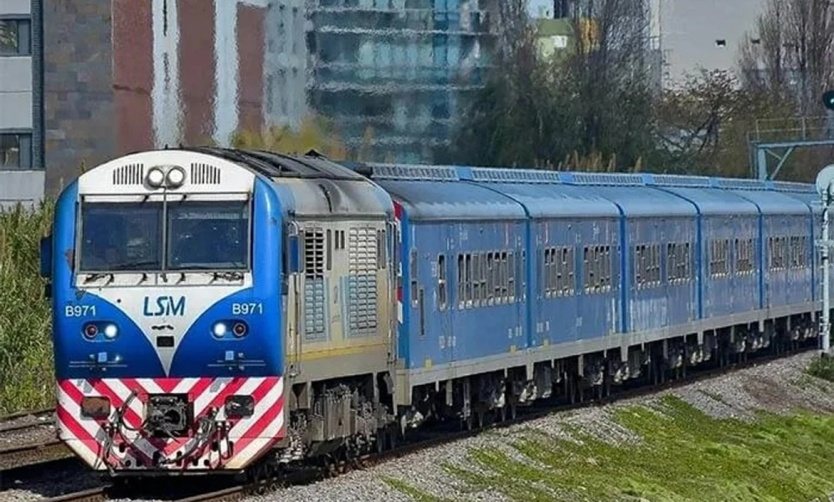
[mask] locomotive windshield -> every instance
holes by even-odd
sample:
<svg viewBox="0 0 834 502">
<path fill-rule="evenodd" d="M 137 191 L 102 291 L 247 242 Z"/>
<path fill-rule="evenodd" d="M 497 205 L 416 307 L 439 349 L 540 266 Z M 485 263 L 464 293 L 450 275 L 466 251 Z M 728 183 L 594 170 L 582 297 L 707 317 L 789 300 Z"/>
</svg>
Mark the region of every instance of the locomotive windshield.
<svg viewBox="0 0 834 502">
<path fill-rule="evenodd" d="M 245 201 L 225 201 L 221 202 L 169 202 L 163 210 L 163 203 L 86 203 L 82 205 L 80 270 L 100 272 L 109 271 L 174 271 L 203 270 L 218 271 L 247 269 L 249 264 L 249 204 Z"/>
<path fill-rule="evenodd" d="M 245 269 L 248 264 L 248 251 L 249 229 L 248 206 L 247 202 L 182 203 L 168 206 L 168 251 L 167 268 L 171 270 L 208 269 L 236 270 Z"/>
</svg>

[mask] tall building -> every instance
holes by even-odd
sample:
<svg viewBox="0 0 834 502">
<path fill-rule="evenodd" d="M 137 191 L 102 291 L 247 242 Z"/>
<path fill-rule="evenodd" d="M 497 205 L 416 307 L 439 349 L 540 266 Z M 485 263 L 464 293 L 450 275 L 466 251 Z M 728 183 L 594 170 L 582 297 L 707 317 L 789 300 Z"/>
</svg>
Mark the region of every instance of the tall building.
<svg viewBox="0 0 834 502">
<path fill-rule="evenodd" d="M 41 40 L 39 28 L 40 2 L 27 0 L 2 0 L 0 4 L 0 207 L 19 201 L 30 203 L 38 200 L 43 196 L 44 178 L 42 148 L 43 140 L 43 127 L 41 109 L 42 98 L 41 63 Z"/>
<path fill-rule="evenodd" d="M 308 5 L 310 20 L 307 40 L 310 53 L 309 96 L 311 108 L 334 121 L 348 148 L 354 151 L 363 150 L 366 156 L 378 160 L 409 161 L 431 161 L 437 148 L 448 146 L 462 95 L 481 88 L 489 62 L 488 53 L 495 37 L 490 15 L 497 0 L 309 0 Z"/>
<path fill-rule="evenodd" d="M 462 96 L 481 87 L 489 62 L 486 55 L 494 39 L 490 14 L 497 0 L 0 0 L 0 203 L 5 200 L 38 200 L 45 191 L 52 195 L 76 177 L 83 169 L 136 150 L 182 144 L 229 144 L 236 130 L 256 131 L 272 125 L 298 125 L 311 111 L 331 119 L 351 152 L 397 161 L 432 161 L 435 148 L 448 145 Z"/>
<path fill-rule="evenodd" d="M 74 0 L 67 2 L 50 1 L 43 17 L 45 63 L 44 67 L 47 188 L 52 193 L 78 175 L 80 163 L 90 166 L 132 151 L 168 145 L 214 143 L 228 146 L 234 132 L 241 129 L 257 130 L 272 123 L 289 122 L 303 112 L 304 93 L 303 80 L 305 53 L 294 51 L 303 35 L 303 15 L 293 14 L 301 0 Z"/>
<path fill-rule="evenodd" d="M 664 65 L 664 86 L 673 86 L 683 82 L 688 73 L 696 73 L 698 68 L 732 70 L 736 68 L 739 46 L 747 34 L 755 31 L 757 18 L 764 10 L 767 0 L 699 0 L 695 2 L 688 0 L 658 0 L 660 35 L 662 41 Z"/>
</svg>

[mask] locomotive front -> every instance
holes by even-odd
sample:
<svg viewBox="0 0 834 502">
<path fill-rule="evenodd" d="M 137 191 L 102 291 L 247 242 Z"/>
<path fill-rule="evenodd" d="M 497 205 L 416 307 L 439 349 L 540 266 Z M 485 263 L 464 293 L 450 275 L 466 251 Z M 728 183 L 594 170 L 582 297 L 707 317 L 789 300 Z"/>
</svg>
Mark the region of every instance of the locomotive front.
<svg viewBox="0 0 834 502">
<path fill-rule="evenodd" d="M 239 472 L 281 439 L 284 433 L 281 326 L 281 212 L 278 197 L 268 181 L 233 162 L 194 151 L 166 150 L 131 154 L 87 171 L 65 189 L 57 203 L 53 233 L 43 244 L 44 274 L 52 279 L 54 346 L 57 383 L 57 415 L 60 439 L 91 467 L 117 475 L 204 472 Z"/>
</svg>

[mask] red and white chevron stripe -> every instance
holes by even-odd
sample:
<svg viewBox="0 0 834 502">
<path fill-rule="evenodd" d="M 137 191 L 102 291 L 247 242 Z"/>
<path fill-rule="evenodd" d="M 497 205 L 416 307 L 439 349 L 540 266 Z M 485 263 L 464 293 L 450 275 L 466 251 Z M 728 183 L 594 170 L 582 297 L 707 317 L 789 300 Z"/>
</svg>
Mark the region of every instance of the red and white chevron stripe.
<svg viewBox="0 0 834 502">
<path fill-rule="evenodd" d="M 90 466 L 97 470 L 107 470 L 107 463 L 116 471 L 123 470 L 236 470 L 244 468 L 285 436 L 283 382 L 282 377 L 230 377 L 224 378 L 94 379 L 71 379 L 58 381 L 57 390 L 58 399 L 57 414 L 60 439 Z M 175 459 L 189 452 L 196 441 L 196 437 L 170 438 L 155 438 L 141 430 L 148 394 L 169 394 L 188 394 L 193 406 L 195 421 L 204 416 L 212 409 L 218 409 L 214 420 L 227 423 L 225 431 L 219 430 L 210 441 L 204 441 L 189 455 L 187 460 L 153 466 L 158 458 Z M 231 395 L 252 395 L 255 400 L 255 410 L 251 418 L 227 419 L 224 408 L 225 398 Z M 94 419 L 80 416 L 81 402 L 84 397 L 107 397 L 111 404 L 111 413 L 108 419 Z M 107 423 L 114 420 L 117 408 L 121 407 L 134 389 L 138 394 L 127 407 L 122 426 L 113 434 L 108 434 Z M 107 445 L 109 435 L 114 438 L 112 448 Z"/>
</svg>

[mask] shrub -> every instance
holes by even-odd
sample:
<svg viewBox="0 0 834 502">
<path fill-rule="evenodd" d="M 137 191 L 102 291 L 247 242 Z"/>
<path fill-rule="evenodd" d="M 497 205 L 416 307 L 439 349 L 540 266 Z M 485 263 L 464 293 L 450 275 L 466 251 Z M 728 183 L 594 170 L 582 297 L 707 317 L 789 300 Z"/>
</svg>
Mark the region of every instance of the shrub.
<svg viewBox="0 0 834 502">
<path fill-rule="evenodd" d="M 807 373 L 813 376 L 829 381 L 834 382 L 834 358 L 830 357 L 821 357 L 812 361 L 807 369 Z"/>
<path fill-rule="evenodd" d="M 54 401 L 50 305 L 44 294 L 45 282 L 39 275 L 39 239 L 48 233 L 52 222 L 53 206 L 51 202 L 45 201 L 32 208 L 19 204 L 13 207 L 0 210 L 0 415 L 16 411 L 51 406 Z"/>
</svg>

